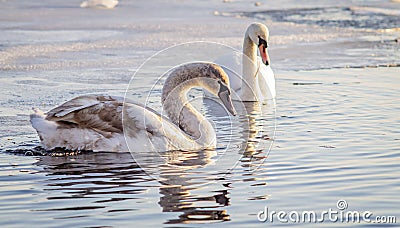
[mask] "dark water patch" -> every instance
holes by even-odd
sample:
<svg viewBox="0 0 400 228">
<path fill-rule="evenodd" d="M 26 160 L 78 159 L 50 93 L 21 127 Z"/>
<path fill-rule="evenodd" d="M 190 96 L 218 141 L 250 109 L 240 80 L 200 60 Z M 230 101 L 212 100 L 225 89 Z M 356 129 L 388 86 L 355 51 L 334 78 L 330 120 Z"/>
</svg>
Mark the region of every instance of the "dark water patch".
<svg viewBox="0 0 400 228">
<path fill-rule="evenodd" d="M 84 153 L 89 153 L 92 151 L 76 151 L 68 150 L 61 148 L 57 148 L 53 150 L 47 150 L 42 147 L 38 146 L 30 148 L 21 148 L 7 149 L 3 152 L 15 155 L 26 156 L 51 156 L 55 157 L 59 156 L 63 157 L 64 156 L 73 156 L 78 155 Z M 22 145 L 25 146 L 33 146 L 28 144 L 29 145 Z"/>
<path fill-rule="evenodd" d="M 324 83 L 314 82 L 294 82 L 293 85 L 320 85 Z"/>
<path fill-rule="evenodd" d="M 109 210 L 107 211 L 111 213 L 114 212 L 124 212 L 131 211 L 135 211 L 138 209 L 117 209 L 115 210 Z"/>
<path fill-rule="evenodd" d="M 219 222 L 230 221 L 230 216 L 228 215 L 226 210 L 199 210 L 193 209 L 195 210 L 189 210 L 180 215 L 178 219 L 171 219 L 164 223 L 165 224 L 176 224 L 195 223 L 208 223 Z"/>
<path fill-rule="evenodd" d="M 320 67 L 315 69 L 313 68 L 307 69 L 307 70 L 312 72 L 313 71 L 323 70 L 334 69 L 357 69 L 376 68 L 396 68 L 400 67 L 400 63 L 388 63 L 386 64 L 377 64 L 359 65 L 352 65 L 338 66 Z M 295 72 L 301 71 L 304 69 L 295 69 Z M 331 84 L 337 85 L 340 84 L 335 82 Z M 293 83 L 293 85 L 304 85 L 302 84 L 297 84 Z M 359 82 L 355 82 L 353 83 L 360 84 L 360 82 Z M 311 84 L 305 84 L 308 85 L 313 85 Z"/>
<path fill-rule="evenodd" d="M 42 210 L 35 210 L 38 211 L 66 211 L 70 210 L 70 211 L 87 210 L 91 210 L 105 208 L 105 206 L 89 206 L 85 207 L 77 207 L 61 208 L 48 209 Z"/>
<path fill-rule="evenodd" d="M 57 218 L 57 217 L 53 219 L 72 219 L 81 218 L 85 218 L 89 216 L 87 215 L 77 215 L 79 216 L 74 216 L 60 217 Z"/>
<path fill-rule="evenodd" d="M 306 8 L 298 9 L 276 10 L 272 10 L 256 12 L 247 12 L 240 14 L 243 16 L 256 18 L 264 20 L 267 19 L 271 19 L 275 21 L 296 23 L 301 24 L 307 24 L 323 26 L 350 28 L 375 29 L 381 29 L 396 28 L 400 27 L 400 16 L 391 14 L 385 13 L 384 9 L 351 7 L 328 7 L 324 8 Z"/>
</svg>

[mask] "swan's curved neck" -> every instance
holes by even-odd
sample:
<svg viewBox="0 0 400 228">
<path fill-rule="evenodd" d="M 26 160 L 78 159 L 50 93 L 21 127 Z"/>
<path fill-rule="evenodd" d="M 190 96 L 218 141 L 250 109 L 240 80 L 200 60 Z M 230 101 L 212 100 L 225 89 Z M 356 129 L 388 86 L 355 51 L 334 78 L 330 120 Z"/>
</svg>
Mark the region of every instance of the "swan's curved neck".
<svg viewBox="0 0 400 228">
<path fill-rule="evenodd" d="M 243 43 L 242 69 L 242 75 L 243 79 L 241 89 L 241 93 L 240 95 L 242 99 L 247 100 L 257 100 L 256 96 L 254 89 L 257 85 L 257 75 L 258 69 L 257 60 L 258 62 L 257 55 L 257 45 L 251 40 L 249 35 L 249 31 L 246 32 Z"/>
<path fill-rule="evenodd" d="M 248 31 L 246 31 L 246 32 L 243 43 L 243 54 L 249 58 L 252 62 L 256 62 L 257 58 L 257 47 L 256 45 L 251 39 Z"/>
<path fill-rule="evenodd" d="M 206 147 L 207 146 L 215 145 L 216 136 L 214 129 L 209 121 L 190 104 L 187 98 L 187 94 L 192 88 L 201 86 L 202 84 L 201 78 L 189 74 L 187 75 L 172 75 L 166 80 L 162 94 L 162 100 L 163 108 L 167 115 L 173 123 L 177 125 L 195 141 L 199 144 Z"/>
</svg>

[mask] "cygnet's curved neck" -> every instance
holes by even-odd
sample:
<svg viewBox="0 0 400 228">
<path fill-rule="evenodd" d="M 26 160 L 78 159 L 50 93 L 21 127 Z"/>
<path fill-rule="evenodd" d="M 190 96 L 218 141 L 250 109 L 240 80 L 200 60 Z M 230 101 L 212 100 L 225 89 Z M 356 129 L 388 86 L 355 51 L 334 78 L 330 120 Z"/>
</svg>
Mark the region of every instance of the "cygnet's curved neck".
<svg viewBox="0 0 400 228">
<path fill-rule="evenodd" d="M 243 79 L 241 89 L 241 99 L 246 100 L 257 100 L 254 88 L 257 88 L 257 67 L 258 69 L 257 62 L 257 46 L 251 39 L 249 34 L 249 30 L 247 30 L 244 38 L 243 45 L 242 68 L 242 75 Z"/>
<path fill-rule="evenodd" d="M 205 147 L 215 145 L 216 137 L 214 129 L 209 121 L 188 102 L 187 95 L 191 88 L 199 87 L 203 87 L 203 78 L 197 76 L 197 74 L 190 71 L 183 71 L 169 76 L 164 85 L 162 95 L 162 100 L 163 108 L 167 115 L 173 123 L 177 125 L 197 143 Z"/>
</svg>

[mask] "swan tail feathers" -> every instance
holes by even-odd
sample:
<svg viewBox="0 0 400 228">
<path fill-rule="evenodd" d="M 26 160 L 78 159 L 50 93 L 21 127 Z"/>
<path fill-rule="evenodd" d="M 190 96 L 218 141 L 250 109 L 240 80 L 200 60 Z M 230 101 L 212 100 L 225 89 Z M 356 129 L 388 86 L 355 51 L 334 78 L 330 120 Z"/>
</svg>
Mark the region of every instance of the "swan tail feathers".
<svg viewBox="0 0 400 228">
<path fill-rule="evenodd" d="M 45 145 L 46 149 L 49 149 L 47 143 L 44 143 L 56 133 L 58 124 L 53 121 L 49 121 L 45 119 L 46 117 L 45 113 L 39 109 L 37 108 L 33 108 L 31 109 L 35 112 L 31 114 L 30 115 L 30 121 L 32 126 L 37 132 L 44 147 Z"/>
<path fill-rule="evenodd" d="M 30 118 L 31 120 L 35 118 L 45 118 L 45 115 L 43 111 L 35 107 L 32 108 L 32 109 L 34 113 L 30 115 Z"/>
</svg>

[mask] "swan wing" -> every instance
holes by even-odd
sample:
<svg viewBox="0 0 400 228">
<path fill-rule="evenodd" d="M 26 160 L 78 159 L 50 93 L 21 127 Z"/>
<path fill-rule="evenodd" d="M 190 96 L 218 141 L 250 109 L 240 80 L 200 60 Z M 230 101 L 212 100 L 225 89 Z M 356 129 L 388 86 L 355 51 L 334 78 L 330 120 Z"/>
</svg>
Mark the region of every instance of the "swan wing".
<svg viewBox="0 0 400 228">
<path fill-rule="evenodd" d="M 228 75 L 230 83 L 230 87 L 237 92 L 241 89 L 242 85 L 242 66 L 243 68 L 242 60 L 243 54 L 238 52 L 232 53 L 226 55 L 222 55 L 214 61 L 221 66 Z M 268 65 L 263 64 L 262 60 L 258 55 L 257 60 L 257 66 L 259 66 L 258 73 L 258 79 L 254 89 L 254 91 L 258 97 L 262 100 L 269 99 L 274 99 L 276 96 L 275 81 L 275 77 L 272 68 Z"/>
<path fill-rule="evenodd" d="M 275 78 L 274 73 L 270 65 L 266 66 L 265 64 L 262 64 L 262 59 L 258 57 L 259 65 L 260 63 L 260 68 L 258 74 L 258 81 L 260 90 L 264 97 L 264 99 L 273 99 L 276 97 Z"/>
<path fill-rule="evenodd" d="M 199 146 L 193 139 L 168 119 L 152 109 L 143 106 L 139 104 L 131 103 L 125 103 L 124 110 L 124 132 L 131 151 L 136 151 L 138 141 L 146 149 L 143 151 L 158 151 L 181 150 L 187 150 L 195 148 L 195 149 Z"/>
<path fill-rule="evenodd" d="M 141 104 L 129 100 L 124 103 L 124 99 L 121 97 L 96 95 L 84 95 L 73 99 L 51 110 L 47 113 L 46 120 L 56 122 L 61 126 L 65 128 L 76 128 L 91 129 L 107 137 L 111 134 L 115 133 L 124 134 L 131 150 L 146 151 L 164 151 L 176 149 L 191 149 L 196 143 L 187 134 L 169 120 L 150 108 L 146 107 Z"/>
<path fill-rule="evenodd" d="M 227 74 L 229 78 L 231 90 L 232 88 L 234 92 L 235 91 L 239 90 L 242 84 L 242 56 L 243 54 L 239 52 L 233 52 L 235 53 L 231 53 L 223 55 L 217 58 L 214 62 L 222 67 L 223 69 Z"/>
<path fill-rule="evenodd" d="M 123 128 L 122 125 L 122 116 L 123 98 L 111 96 L 93 95 L 83 95 L 85 96 L 80 96 L 68 101 L 57 107 L 51 110 L 47 113 L 46 120 L 58 122 L 64 126 L 86 128 L 94 129 L 103 132 L 118 133 L 122 133 Z"/>
</svg>

